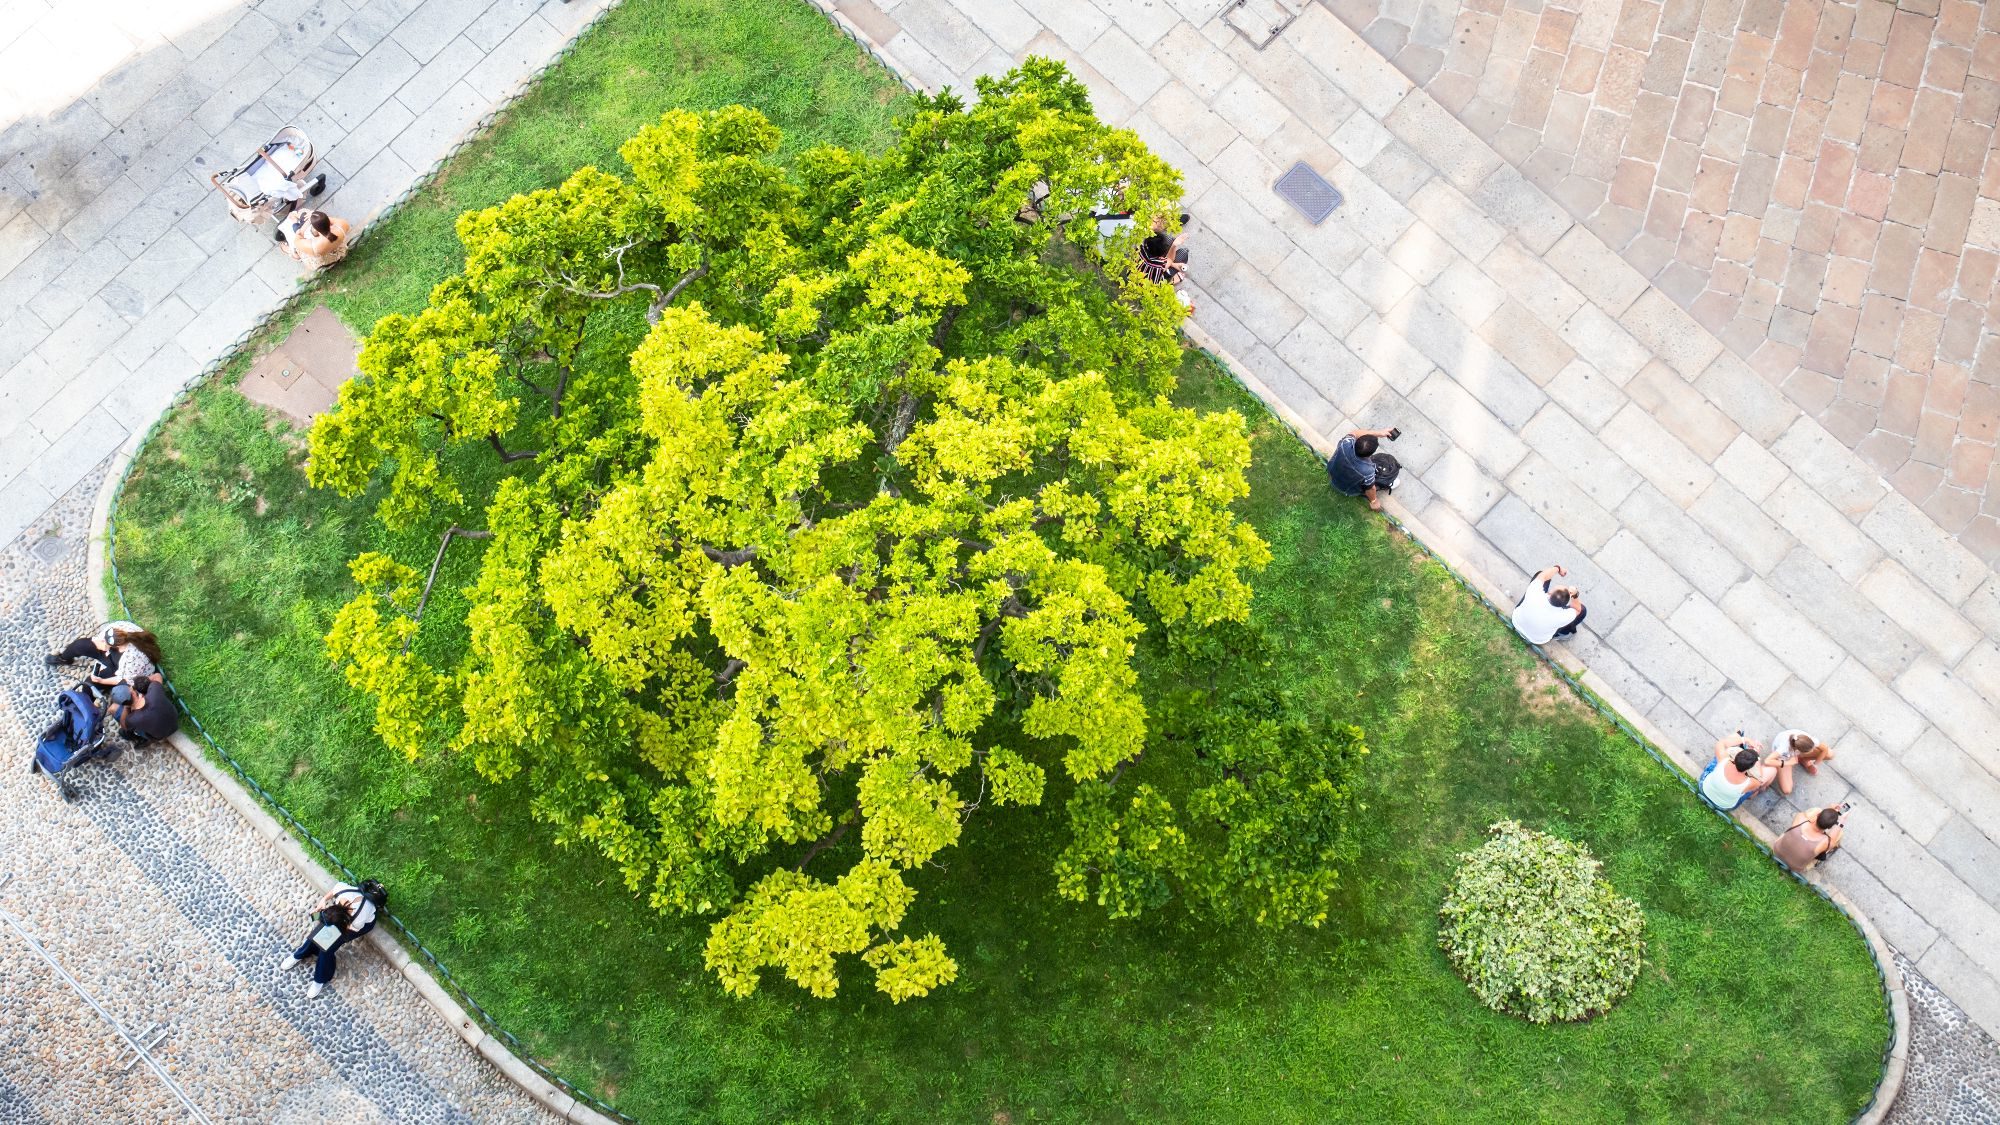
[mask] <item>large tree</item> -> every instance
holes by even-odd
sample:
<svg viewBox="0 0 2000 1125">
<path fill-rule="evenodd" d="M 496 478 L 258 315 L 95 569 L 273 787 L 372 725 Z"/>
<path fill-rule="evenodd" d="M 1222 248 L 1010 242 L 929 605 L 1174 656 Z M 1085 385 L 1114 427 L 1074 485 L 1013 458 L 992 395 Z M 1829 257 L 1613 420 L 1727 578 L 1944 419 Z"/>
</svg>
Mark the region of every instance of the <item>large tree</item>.
<svg viewBox="0 0 2000 1125">
<path fill-rule="evenodd" d="M 753 109 L 668 113 L 621 148 L 629 176 L 584 167 L 564 183 L 460 218 L 465 264 L 416 315 L 383 317 L 362 347 L 361 372 L 311 434 L 311 479 L 350 496 L 377 488 L 382 522 L 440 532 L 430 565 L 367 553 L 351 565 L 361 593 L 341 611 L 327 642 L 352 684 L 373 697 L 380 736 L 403 752 L 460 751 L 493 781 L 523 783 L 560 840 L 597 846 L 658 910 L 716 916 L 706 956 L 727 989 L 748 994 L 769 967 L 821 997 L 837 990 L 841 957 L 858 955 L 897 1001 L 951 980 L 957 969 L 936 936 L 901 934 L 915 871 L 951 846 L 982 807 L 1064 801 L 1074 841 L 1054 862 L 1060 892 L 1128 915 L 1180 893 L 1222 915 L 1316 923 L 1340 848 L 1341 766 L 1358 747 L 1356 732 L 1306 721 L 1212 666 L 1259 644 L 1243 623 L 1267 547 L 1233 512 L 1250 454 L 1242 417 L 1173 406 L 1181 303 L 1131 268 L 1131 234 L 1105 242 L 1087 213 L 1110 204 L 1145 215 L 1177 211 L 1179 176 L 1127 132 L 1097 122 L 1082 88 L 1057 63 L 1036 60 L 980 87 L 977 104 L 923 97 L 884 155 L 814 147 L 780 163 L 778 130 Z M 441 562 L 464 539 L 483 552 L 461 633 L 445 644 L 416 643 Z M 1135 653 L 1150 630 L 1163 674 L 1208 683 L 1146 695 Z"/>
</svg>

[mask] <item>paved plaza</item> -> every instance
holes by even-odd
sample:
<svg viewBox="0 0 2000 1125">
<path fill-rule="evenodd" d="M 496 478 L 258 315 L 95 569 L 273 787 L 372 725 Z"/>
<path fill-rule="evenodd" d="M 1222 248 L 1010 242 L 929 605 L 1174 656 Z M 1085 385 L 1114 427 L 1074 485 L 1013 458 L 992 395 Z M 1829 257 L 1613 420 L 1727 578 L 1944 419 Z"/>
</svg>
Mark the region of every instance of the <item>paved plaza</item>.
<svg viewBox="0 0 2000 1125">
<path fill-rule="evenodd" d="M 1835 744 L 1838 762 L 1757 814 L 1778 824 L 1803 805 L 1853 799 L 1853 829 L 1823 875 L 1862 906 L 1907 961 L 1919 1027 L 1903 1119 L 2000 1116 L 2000 826 L 2000 533 L 1990 481 L 1999 413 L 1992 294 L 2000 244 L 1992 148 L 2000 16 L 1970 3 L 1590 0 L 1290 1 L 1300 16 L 1261 49 L 1218 17 L 1224 0 L 832 0 L 840 19 L 919 85 L 961 87 L 1033 53 L 1069 60 L 1108 120 L 1129 125 L 1186 173 L 1195 260 L 1195 332 L 1322 450 L 1352 425 L 1401 426 L 1406 480 L 1391 504 L 1412 530 L 1498 599 L 1546 562 L 1567 563 L 1592 607 L 1583 636 L 1553 652 L 1690 762 L 1720 732 L 1804 726 Z M 313 135 L 334 178 L 328 209 L 363 225 L 569 38 L 603 0 L 196 0 L 120 5 L 113 24 L 83 0 L 6 0 L 0 7 L 0 646 L 0 736 L 20 739 L 52 689 L 33 654 L 85 622 L 83 526 L 105 464 L 195 375 L 292 292 L 299 274 L 267 235 L 229 220 L 206 180 L 290 121 Z M 251 954 L 283 943 L 307 886 L 176 757 L 151 754 L 100 777 L 85 803 L 55 806 L 43 779 L 0 774 L 0 853 L 17 877 L 0 898 L 129 1023 L 174 1028 L 163 1049 L 219 1116 L 260 1120 L 534 1120 L 538 1111 L 462 1043 L 385 961 L 360 954 L 317 1008 L 277 985 Z M 168 1107 L 143 1068 L 124 1073 L 103 1029 L 11 935 L 0 934 L 0 1119 L 79 1121 L 111 1105 Z M 1297 160 L 1328 176 L 1346 203 L 1315 227 L 1267 189 Z M 163 953 L 135 972 L 130 932 L 157 932 Z"/>
<path fill-rule="evenodd" d="M 293 292 L 301 273 L 268 234 L 231 220 L 206 177 L 239 162 L 285 123 L 298 123 L 316 143 L 332 182 L 324 206 L 362 227 L 573 36 L 608 0 L 192 0 L 108 6 L 74 0 L 0 1 L 0 739 L 20 747 L 46 722 L 59 679 L 39 656 L 92 624 L 85 586 L 89 517 L 112 454 L 152 422 L 174 393 Z M 349 947 L 328 996 L 305 1002 L 306 971 L 277 976 L 279 953 L 298 941 L 313 888 L 177 753 L 127 754 L 116 771 L 84 770 L 78 803 L 62 805 L 48 781 L 11 765 L 0 777 L 0 901 L 132 1032 L 164 1027 L 157 1053 L 198 1106 L 217 1122 L 555 1122 L 428 1004 L 396 965 L 364 944 Z M 0 929 L 0 1121 L 46 1123 L 180 1120 L 180 1106 L 144 1066 L 128 1066 L 112 1030 L 12 933 Z"/>
<path fill-rule="evenodd" d="M 180 386 L 296 289 L 302 270 L 272 242 L 270 224 L 254 228 L 231 219 L 208 176 L 237 166 L 285 124 L 297 124 L 312 139 L 331 181 L 321 206 L 361 227 L 435 162 L 463 132 L 549 59 L 608 0 L 196 0 L 118 5 L 115 21 L 84 0 L 8 0 L 0 5 L 0 541 L 9 540 L 157 413 Z"/>
<path fill-rule="evenodd" d="M 1591 615 L 1575 643 L 1552 650 L 1692 766 L 1720 733 L 1805 727 L 1835 745 L 1839 760 L 1788 798 L 1761 797 L 1753 811 L 1779 828 L 1801 807 L 1853 800 L 1847 843 L 1822 874 L 1862 907 L 1911 965 L 1962 1011 L 1984 1081 L 1945 1082 L 1991 1116 L 2000 998 L 2000 583 L 1983 557 L 1891 480 L 1860 437 L 1797 396 L 1797 371 L 1768 362 L 1789 318 L 1771 311 L 1767 340 L 1746 340 L 1735 316 L 1726 341 L 1681 303 L 1702 296 L 1622 256 L 1636 231 L 1599 230 L 1539 184 L 1524 152 L 1496 150 L 1325 6 L 1310 5 L 1265 48 L 1232 28 L 1214 0 L 835 0 L 836 9 L 918 84 L 961 88 L 1034 52 L 1066 59 L 1092 89 L 1100 115 L 1133 128 L 1186 173 L 1197 307 L 1192 322 L 1267 401 L 1321 451 L 1352 426 L 1400 426 L 1405 478 L 1392 504 L 1414 531 L 1496 599 L 1512 602 L 1530 571 L 1560 560 L 1585 592 Z M 1686 75 L 1692 55 L 1646 53 L 1666 18 L 1642 1 L 1588 7 L 1571 31 L 1645 8 L 1609 25 L 1635 42 L 1646 66 Z M 1268 189 L 1297 160 L 1328 176 L 1347 201 L 1316 227 Z M 1992 434 L 1954 431 L 1951 448 Z M 1864 354 L 1837 371 L 1873 370 Z"/>
<path fill-rule="evenodd" d="M 1967 0 L 1642 0 L 1545 4 L 1540 0 L 1329 0 L 1329 7 L 1415 82 L 1889 482 L 1989 564 L 2000 561 L 2000 466 L 1993 463 L 2000 412 L 2000 160 L 1991 159 L 2000 107 L 2000 6 Z"/>
</svg>

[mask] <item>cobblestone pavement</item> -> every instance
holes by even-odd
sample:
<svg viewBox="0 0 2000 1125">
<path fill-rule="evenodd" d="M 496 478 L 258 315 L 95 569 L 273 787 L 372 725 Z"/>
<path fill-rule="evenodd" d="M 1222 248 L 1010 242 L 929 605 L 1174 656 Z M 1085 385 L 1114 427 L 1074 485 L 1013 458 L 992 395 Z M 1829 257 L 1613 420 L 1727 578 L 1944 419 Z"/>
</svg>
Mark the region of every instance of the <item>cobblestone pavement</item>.
<svg viewBox="0 0 2000 1125">
<path fill-rule="evenodd" d="M 2000 412 L 2000 295 L 2000 164 L 1992 132 L 2000 111 L 2000 6 L 1964 0 L 1554 0 L 1322 0 L 1410 77 L 1880 473 L 1901 493 L 1990 563 L 2000 559 L 2000 467 L 1993 463 Z"/>
<path fill-rule="evenodd" d="M 362 227 L 610 0 L 193 0 L 105 7 L 85 0 L 7 0 L 0 4 L 0 545 L 0 738 L 19 748 L 45 723 L 58 683 L 39 655 L 90 625 L 83 587 L 88 513 L 106 459 L 226 346 L 294 291 L 299 271 L 261 229 L 231 221 L 206 176 L 239 162 L 283 124 L 298 123 L 315 142 L 331 182 L 324 206 Z M 553 1121 L 471 1050 L 398 972 L 365 946 L 349 947 L 331 994 L 306 1004 L 304 972 L 279 979 L 273 966 L 295 939 L 311 890 L 176 753 L 127 754 L 115 770 L 81 769 L 81 799 L 65 806 L 47 781 L 17 767 L 0 771 L 0 868 L 15 875 L 0 899 L 132 1031 L 158 1021 L 169 1033 L 157 1052 L 207 1113 L 219 1121 Z M 144 1067 L 123 1068 L 111 1030 L 11 933 L 0 933 L 0 1121 L 157 1121 L 181 1116 L 165 1088 Z"/>
<path fill-rule="evenodd" d="M 156 1022 L 169 1029 L 158 1055 L 197 1104 L 216 1121 L 555 1122 L 474 1052 L 367 943 L 348 947 L 328 994 L 306 1001 L 307 972 L 276 973 L 276 962 L 297 940 L 313 890 L 175 751 L 157 749 L 127 753 L 112 767 L 78 767 L 76 802 L 65 805 L 49 780 L 19 767 L 65 679 L 40 663 L 43 652 L 93 625 L 84 589 L 87 522 L 104 467 L 98 466 L 0 555 L 0 740 L 17 749 L 0 775 L 0 858 L 15 878 L 0 891 L 0 906 L 22 919 L 40 943 L 134 1034 Z M 166 1121 L 182 1116 L 163 1085 L 142 1066 L 124 1069 L 115 1034 L 15 934 L 0 931 L 0 1121 Z"/>
<path fill-rule="evenodd" d="M 1834 744 L 1839 758 L 1787 798 L 1761 797 L 1753 812 L 1781 829 L 1797 809 L 1852 799 L 1847 845 L 1822 870 L 1962 1014 L 1932 1025 L 2000 1031 L 2000 646 L 2000 585 L 1990 567 L 1640 271 L 1325 8 L 1311 4 L 1264 49 L 1231 27 L 1216 0 L 831 0 L 834 10 L 918 84 L 961 88 L 1034 52 L 1069 60 L 1106 119 L 1129 125 L 1186 173 L 1197 329 L 1226 352 L 1244 380 L 1321 451 L 1353 425 L 1402 427 L 1395 451 L 1407 470 L 1393 502 L 1419 534 L 1497 600 L 1513 600 L 1531 570 L 1562 561 L 1585 592 L 1590 616 L 1575 643 L 1552 650 L 1692 766 L 1720 733 L 1805 727 Z M 1314 227 L 1267 188 L 1294 161 L 1308 162 L 1346 195 L 1334 218 Z"/>
<path fill-rule="evenodd" d="M 2000 1051 L 1993 1038 L 1969 1022 L 1963 1013 L 1917 972 L 1906 958 L 1897 960 L 1904 974 L 1912 1019 L 1909 1067 L 1893 1120 L 1900 1122 L 1949 1122 L 1988 1125 L 2000 1121 Z"/>
<path fill-rule="evenodd" d="M 269 223 L 254 228 L 232 220 L 207 177 L 238 165 L 286 123 L 298 124 L 314 142 L 331 182 L 322 206 L 360 227 L 398 195 L 466 130 L 541 65 L 610 0 L 193 0 L 105 5 L 89 0 L 0 1 L 0 541 L 10 540 L 160 408 L 217 353 L 295 289 L 301 269 L 272 242 Z"/>
</svg>

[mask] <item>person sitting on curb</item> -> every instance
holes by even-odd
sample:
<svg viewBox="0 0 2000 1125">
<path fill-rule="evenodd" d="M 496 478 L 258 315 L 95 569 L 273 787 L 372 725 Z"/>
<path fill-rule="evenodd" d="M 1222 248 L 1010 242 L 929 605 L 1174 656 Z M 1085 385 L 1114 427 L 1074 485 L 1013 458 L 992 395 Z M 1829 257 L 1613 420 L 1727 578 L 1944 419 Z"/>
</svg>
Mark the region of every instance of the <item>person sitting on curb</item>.
<svg viewBox="0 0 2000 1125">
<path fill-rule="evenodd" d="M 1788 762 L 1795 763 L 1811 774 L 1818 775 L 1817 763 L 1831 760 L 1834 756 L 1830 747 L 1802 730 L 1788 729 L 1781 732 L 1771 740 L 1770 745 L 1788 754 Z M 1792 791 L 1792 777 L 1790 769 L 1784 769 L 1779 781 L 1780 791 L 1788 796 Z"/>
<path fill-rule="evenodd" d="M 1819 807 L 1799 813 L 1777 841 L 1772 851 L 1790 870 L 1801 873 L 1838 848 L 1843 831 L 1842 821 L 1847 805 L 1833 807 Z"/>
<path fill-rule="evenodd" d="M 322 211 L 301 209 L 293 212 L 278 224 L 278 238 L 286 244 L 287 254 L 315 271 L 340 261 L 347 253 L 349 224 Z"/>
<path fill-rule="evenodd" d="M 1580 590 L 1574 586 L 1552 586 L 1554 577 L 1567 577 L 1566 568 L 1555 563 L 1532 576 L 1530 588 L 1512 613 L 1511 622 L 1523 638 L 1537 645 L 1573 635 L 1588 614 Z"/>
<path fill-rule="evenodd" d="M 1396 440 L 1400 435 L 1400 429 L 1391 428 L 1384 430 L 1358 430 L 1351 432 L 1340 440 L 1333 455 L 1325 462 L 1330 482 L 1336 491 L 1349 496 L 1366 496 L 1371 510 L 1382 510 L 1378 492 L 1393 489 L 1394 472 L 1384 477 L 1383 467 L 1376 459 L 1380 439 Z"/>
<path fill-rule="evenodd" d="M 165 687 L 161 674 L 156 672 L 119 684 L 112 689 L 106 711 L 108 717 L 116 719 L 127 738 L 135 743 L 169 738 L 178 728 L 177 712 Z"/>
<path fill-rule="evenodd" d="M 280 960 L 279 972 L 288 971 L 310 957 L 315 959 L 313 978 L 307 992 L 307 1000 L 318 998 L 337 971 L 336 951 L 341 947 L 366 935 L 376 926 L 378 908 L 386 905 L 386 892 L 379 882 L 369 878 L 358 885 L 341 884 L 320 898 L 308 912 L 314 919 L 312 931 L 295 951 Z"/>
<path fill-rule="evenodd" d="M 1740 735 L 1735 739 L 1721 738 L 1716 742 L 1714 757 L 1703 770 L 1698 780 L 1698 791 L 1711 806 L 1726 812 L 1735 809 L 1749 796 L 1766 788 L 1790 769 L 1789 761 L 1781 762 L 1782 754 L 1773 754 L 1760 760 L 1761 746 L 1756 742 Z"/>
<path fill-rule="evenodd" d="M 1151 281 L 1173 285 L 1177 297 L 1192 313 L 1193 301 L 1181 287 L 1186 280 L 1190 254 L 1183 244 L 1187 234 L 1185 228 L 1177 234 L 1168 234 L 1166 217 L 1162 215 L 1153 219 L 1152 232 L 1139 244 L 1139 267 L 1143 275 Z M 1182 224 L 1188 222 L 1188 216 L 1184 214 L 1179 217 Z"/>
<path fill-rule="evenodd" d="M 59 667 L 87 658 L 95 667 L 86 677 L 98 695 L 120 683 L 150 676 L 156 671 L 161 658 L 157 638 L 131 621 L 113 621 L 100 627 L 90 635 L 75 639 L 63 649 L 44 657 L 45 666 Z"/>
</svg>

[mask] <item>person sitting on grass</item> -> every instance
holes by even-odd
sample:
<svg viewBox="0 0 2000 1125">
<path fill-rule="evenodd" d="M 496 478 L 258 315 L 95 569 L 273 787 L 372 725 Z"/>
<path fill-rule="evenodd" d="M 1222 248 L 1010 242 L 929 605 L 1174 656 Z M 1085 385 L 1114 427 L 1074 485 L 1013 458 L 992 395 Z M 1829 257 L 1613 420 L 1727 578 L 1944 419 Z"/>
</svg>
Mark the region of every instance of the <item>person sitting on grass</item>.
<svg viewBox="0 0 2000 1125">
<path fill-rule="evenodd" d="M 1366 496 L 1371 510 L 1381 511 L 1379 493 L 1393 486 L 1393 478 L 1382 480 L 1382 467 L 1376 459 L 1380 439 L 1394 440 L 1401 435 L 1399 429 L 1392 428 L 1381 430 L 1355 430 L 1342 438 L 1326 464 L 1330 483 L 1336 491 L 1349 496 Z"/>
<path fill-rule="evenodd" d="M 1804 731 L 1788 728 L 1772 739 L 1770 744 L 1789 755 L 1788 762 L 1797 764 L 1810 774 L 1817 775 L 1818 769 L 1817 763 L 1831 760 L 1834 756 L 1829 746 Z M 1792 772 L 1787 768 L 1782 773 L 1779 783 L 1780 791 L 1788 796 L 1792 791 Z"/>
<path fill-rule="evenodd" d="M 1567 577 L 1567 569 L 1558 564 L 1553 564 L 1533 575 L 1529 589 L 1511 615 L 1511 623 L 1523 638 L 1537 645 L 1573 635 L 1587 615 L 1580 589 L 1574 586 L 1552 586 L 1554 577 Z"/>
<path fill-rule="evenodd" d="M 1837 807 L 1819 807 L 1800 812 L 1777 841 L 1772 851 L 1793 872 L 1802 872 L 1838 848 L 1843 831 L 1842 822 L 1845 805 Z"/>
<path fill-rule="evenodd" d="M 1714 757 L 1699 776 L 1698 789 L 1705 801 L 1721 811 L 1731 811 L 1740 805 L 1747 797 L 1768 787 L 1782 775 L 1788 776 L 1791 766 L 1780 754 L 1773 754 L 1760 760 L 1761 746 L 1757 741 L 1739 736 L 1735 739 L 1721 738 L 1716 742 Z"/>
</svg>

